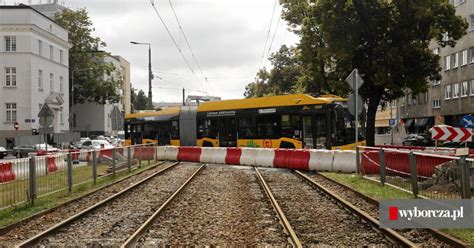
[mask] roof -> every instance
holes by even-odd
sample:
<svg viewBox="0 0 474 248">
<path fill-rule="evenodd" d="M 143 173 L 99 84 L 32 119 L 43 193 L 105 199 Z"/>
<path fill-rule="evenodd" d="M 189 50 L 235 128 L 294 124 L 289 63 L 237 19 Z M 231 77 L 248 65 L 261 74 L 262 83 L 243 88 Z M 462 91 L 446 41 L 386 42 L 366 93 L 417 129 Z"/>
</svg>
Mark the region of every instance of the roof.
<svg viewBox="0 0 474 248">
<path fill-rule="evenodd" d="M 54 20 L 42 13 L 36 9 L 30 6 L 24 4 L 20 4 L 18 5 L 0 5 L 0 9 L 30 9 L 44 17 L 53 22 L 62 28 L 63 28 L 66 30 L 68 30 L 59 24 Z"/>
<path fill-rule="evenodd" d="M 346 101 L 346 99 L 333 95 L 326 95 L 316 98 L 312 96 L 305 94 L 294 94 L 292 95 L 274 96 L 255 98 L 232 100 L 215 101 L 202 103 L 198 108 L 198 112 L 229 110 L 241 109 L 262 108 L 274 107 L 289 106 L 312 105 L 325 104 L 332 103 L 336 101 Z"/>
<path fill-rule="evenodd" d="M 172 107 L 168 108 L 164 108 L 158 111 L 154 111 L 138 113 L 128 114 L 124 117 L 127 119 L 133 118 L 150 117 L 168 115 L 178 115 L 180 110 L 180 107 Z"/>
</svg>

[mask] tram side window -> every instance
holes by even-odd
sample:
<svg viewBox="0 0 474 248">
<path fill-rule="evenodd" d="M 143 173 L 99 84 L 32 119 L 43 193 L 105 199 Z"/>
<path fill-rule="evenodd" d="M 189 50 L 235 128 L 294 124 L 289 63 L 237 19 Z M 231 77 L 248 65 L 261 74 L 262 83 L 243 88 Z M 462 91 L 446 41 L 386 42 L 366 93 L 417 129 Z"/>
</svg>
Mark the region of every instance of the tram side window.
<svg viewBox="0 0 474 248">
<path fill-rule="evenodd" d="M 301 121 L 301 116 L 297 115 L 282 115 L 281 122 L 281 136 L 284 137 L 293 138 L 297 138 L 301 137 L 300 135 L 301 129 L 300 131 Z"/>
<path fill-rule="evenodd" d="M 255 138 L 255 134 L 256 134 L 253 121 L 254 123 L 253 117 L 241 117 L 239 120 L 239 138 L 246 139 L 250 139 Z"/>
<path fill-rule="evenodd" d="M 214 139 L 217 137 L 218 129 L 218 124 L 217 119 L 198 119 L 197 124 L 198 125 L 197 132 L 198 139 L 205 138 L 210 138 Z"/>
<path fill-rule="evenodd" d="M 178 121 L 172 121 L 172 127 L 171 134 L 171 138 L 175 140 L 178 139 L 179 139 L 179 126 Z"/>
<path fill-rule="evenodd" d="M 148 139 L 157 139 L 158 133 L 158 128 L 156 124 L 154 123 L 148 123 L 150 124 L 145 124 L 144 127 L 143 134 L 143 138 Z"/>
<path fill-rule="evenodd" d="M 316 148 L 318 149 L 325 148 L 327 139 L 326 120 L 324 115 L 318 115 L 320 116 L 316 116 Z"/>
<path fill-rule="evenodd" d="M 261 116 L 257 116 L 257 133 L 259 138 L 273 138 L 278 136 L 278 128 L 279 116 L 275 115 L 265 115 Z"/>
</svg>

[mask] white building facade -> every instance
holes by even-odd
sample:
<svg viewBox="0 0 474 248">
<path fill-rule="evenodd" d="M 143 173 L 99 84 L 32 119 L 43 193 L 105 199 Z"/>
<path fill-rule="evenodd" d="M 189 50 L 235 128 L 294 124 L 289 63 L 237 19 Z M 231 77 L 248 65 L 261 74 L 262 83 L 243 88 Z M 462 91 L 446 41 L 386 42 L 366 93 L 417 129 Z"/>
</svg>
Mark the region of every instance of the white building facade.
<svg viewBox="0 0 474 248">
<path fill-rule="evenodd" d="M 38 114 L 44 103 L 48 103 L 55 115 L 52 126 L 54 133 L 67 132 L 69 128 L 69 72 L 68 57 L 71 46 L 68 42 L 68 31 L 57 24 L 46 16 L 26 5 L 17 6 L 0 6 L 0 146 L 4 146 L 18 134 L 23 135 L 31 134 L 33 129 L 40 130 Z M 13 126 L 16 121 L 19 125 L 19 132 L 15 131 Z"/>
</svg>

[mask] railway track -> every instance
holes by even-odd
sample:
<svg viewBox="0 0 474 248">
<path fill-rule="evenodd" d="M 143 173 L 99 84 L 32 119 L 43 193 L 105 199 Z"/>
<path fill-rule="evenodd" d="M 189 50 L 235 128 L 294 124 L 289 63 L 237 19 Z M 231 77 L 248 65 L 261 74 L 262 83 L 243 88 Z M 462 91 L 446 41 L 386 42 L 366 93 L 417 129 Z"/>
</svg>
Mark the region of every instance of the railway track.
<svg viewBox="0 0 474 248">
<path fill-rule="evenodd" d="M 382 245 L 396 245 L 408 247 L 412 247 L 416 245 L 410 241 L 391 229 L 379 229 L 377 220 L 348 202 L 344 200 L 325 188 L 303 175 L 300 178 L 293 174 L 279 171 L 278 173 L 266 170 L 262 173 L 255 167 L 256 172 L 280 219 L 283 226 L 291 238 L 293 246 L 297 247 L 318 245 L 341 246 L 353 246 L 354 244 L 367 246 Z M 303 184 L 303 182 L 308 182 L 311 184 Z M 316 187 L 317 194 L 314 192 Z"/>
<path fill-rule="evenodd" d="M 313 173 L 294 171 L 299 175 L 301 174 L 312 179 L 314 181 L 334 192 L 341 197 L 367 212 L 369 214 L 376 219 L 378 218 L 379 205 L 378 201 L 359 192 L 335 180 L 320 173 Z M 419 246 L 430 247 L 471 247 L 469 244 L 447 234 L 435 229 L 407 229 L 405 230 L 398 230 L 398 233 Z"/>
<path fill-rule="evenodd" d="M 149 246 L 159 246 L 170 245 L 174 246 L 187 245 L 210 246 L 260 246 L 264 245 L 273 246 L 288 246 L 288 241 L 283 229 L 278 223 L 278 219 L 273 212 L 270 204 L 266 198 L 253 171 L 244 167 L 215 166 L 210 165 L 184 189 L 182 193 L 168 206 L 162 206 L 127 241 L 122 247 Z"/>
<path fill-rule="evenodd" d="M 182 164 L 174 163 L 167 166 L 132 185 L 61 222 L 22 242 L 18 247 L 28 247 L 37 245 L 56 246 L 70 245 L 77 246 L 119 246 L 123 247 L 177 245 L 197 245 L 214 246 L 218 245 L 279 246 L 287 246 L 291 243 L 294 247 L 313 246 L 351 246 L 355 245 L 374 246 L 416 246 L 424 236 L 413 242 L 409 235 L 389 229 L 379 229 L 378 220 L 373 217 L 373 212 L 367 213 L 363 211 L 365 204 L 360 201 L 355 203 L 340 191 L 327 186 L 335 181 L 321 181 L 320 175 L 316 174 L 268 169 L 263 170 L 229 166 Z M 430 239 L 427 246 L 444 246 Z"/>
<path fill-rule="evenodd" d="M 192 173 L 200 170 L 202 166 L 196 170 L 196 166 L 187 164 L 175 166 L 180 163 L 174 163 L 117 193 L 103 200 L 65 220 L 20 243 L 17 247 L 28 247 L 36 245 L 61 246 L 65 244 L 77 246 L 119 246 L 137 229 L 139 225 L 153 213 L 155 207 L 165 200 L 165 197 L 175 191 L 176 185 L 185 180 Z"/>
</svg>

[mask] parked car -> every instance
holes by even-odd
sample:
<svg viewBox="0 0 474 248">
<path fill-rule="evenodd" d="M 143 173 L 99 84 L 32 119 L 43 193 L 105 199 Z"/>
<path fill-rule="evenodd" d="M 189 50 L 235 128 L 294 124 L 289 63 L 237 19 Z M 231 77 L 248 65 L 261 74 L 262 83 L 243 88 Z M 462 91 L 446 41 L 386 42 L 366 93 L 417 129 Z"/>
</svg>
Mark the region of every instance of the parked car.
<svg viewBox="0 0 474 248">
<path fill-rule="evenodd" d="M 91 141 L 86 141 L 82 144 L 81 149 L 92 149 L 96 150 L 103 149 L 111 149 L 115 147 L 108 142 L 109 141 L 103 140 L 89 140 Z"/>
<path fill-rule="evenodd" d="M 429 135 L 430 134 L 410 134 L 403 140 L 402 144 L 405 146 L 432 146 L 435 144 Z"/>
<path fill-rule="evenodd" d="M 56 152 L 59 150 L 58 149 L 50 145 L 42 144 L 38 144 L 34 145 L 22 145 L 18 147 L 14 147 L 13 150 L 13 154 L 18 158 L 25 158 L 29 156 L 29 153 L 35 153 L 39 151 L 45 151 L 47 150 L 49 152 Z"/>
<path fill-rule="evenodd" d="M 77 142 L 74 144 L 76 148 L 81 149 L 82 146 L 84 142 L 92 140 L 89 138 L 81 138 L 79 142 Z"/>
<path fill-rule="evenodd" d="M 7 156 L 7 151 L 4 147 L 0 147 L 0 159 L 2 159 Z"/>
</svg>

